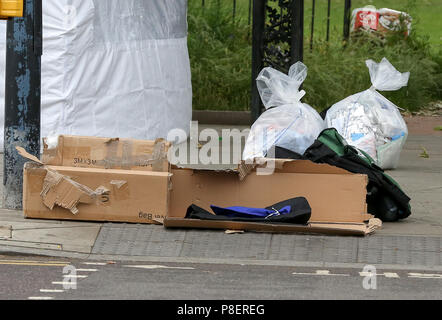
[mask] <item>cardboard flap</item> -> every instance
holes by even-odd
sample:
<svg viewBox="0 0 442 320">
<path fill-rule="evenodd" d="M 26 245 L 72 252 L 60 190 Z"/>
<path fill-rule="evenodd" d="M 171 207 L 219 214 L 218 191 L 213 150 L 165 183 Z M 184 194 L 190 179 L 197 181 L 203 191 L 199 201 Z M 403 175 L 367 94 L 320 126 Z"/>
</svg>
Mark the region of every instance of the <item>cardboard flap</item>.
<svg viewBox="0 0 442 320">
<path fill-rule="evenodd" d="M 108 138 L 61 135 L 57 137 L 58 141 L 53 137 L 50 138 L 56 142 L 48 143 L 48 138 L 44 139 L 44 146 L 42 159 L 44 163 L 50 165 L 93 168 L 150 170 L 154 171 L 165 172 L 169 171 L 169 164 L 167 160 L 167 152 L 171 144 L 164 139 L 150 140 L 140 140 L 121 138 Z"/>
<path fill-rule="evenodd" d="M 164 221 L 164 226 L 167 228 L 190 228 L 207 229 L 242 230 L 257 232 L 286 233 L 319 234 L 349 236 L 365 236 L 374 232 L 380 225 L 378 219 L 373 219 L 366 223 L 332 223 L 328 224 L 324 223 L 310 223 L 307 225 L 303 225 L 283 223 L 271 223 L 249 222 L 241 222 L 214 220 L 206 220 L 179 218 L 167 217 Z"/>
<path fill-rule="evenodd" d="M 55 205 L 68 209 L 71 213 L 76 214 L 78 213 L 77 205 L 80 203 L 84 203 L 89 204 L 94 202 L 97 196 L 107 192 L 106 188 L 100 187 L 95 191 L 86 186 L 85 186 L 74 181 L 68 177 L 61 174 L 53 170 L 47 169 L 46 176 L 44 180 L 43 188 L 40 194 L 43 200 L 43 202 L 51 211 Z"/>
<path fill-rule="evenodd" d="M 40 164 L 43 165 L 43 163 L 36 157 L 28 153 L 24 148 L 17 146 L 16 145 L 16 149 L 21 156 L 27 159 Z"/>
<path fill-rule="evenodd" d="M 158 139 L 153 142 L 152 150 L 144 150 L 138 154 L 132 155 L 133 145 L 133 141 L 129 140 L 123 140 L 119 138 L 111 138 L 104 142 L 106 153 L 105 158 L 97 161 L 97 165 L 109 168 L 121 167 L 125 169 L 128 169 L 133 166 L 142 166 L 140 167 L 152 166 L 152 171 L 163 171 L 163 164 L 167 157 L 167 148 L 168 142 L 163 139 Z M 119 152 L 117 150 L 122 149 L 123 153 L 123 157 L 118 156 Z"/>
<path fill-rule="evenodd" d="M 55 205 L 68 209 L 74 215 L 78 213 L 77 207 L 78 203 L 91 203 L 96 199 L 97 195 L 103 194 L 106 190 L 100 188 L 95 191 L 86 186 L 76 182 L 68 177 L 61 174 L 54 170 L 47 167 L 37 158 L 29 153 L 23 148 L 16 146 L 16 149 L 21 156 L 42 166 L 46 171 L 43 187 L 40 194 L 44 204 L 50 209 L 52 210 Z"/>
<path fill-rule="evenodd" d="M 241 181 L 252 172 L 262 169 L 266 171 L 268 167 L 269 172 L 275 171 L 275 172 L 298 173 L 330 174 L 353 174 L 346 170 L 326 164 L 321 164 L 315 163 L 309 160 L 282 159 L 262 158 L 255 158 L 252 163 L 250 162 L 242 161 L 238 166 L 237 170 Z"/>
<path fill-rule="evenodd" d="M 327 222 L 329 223 L 315 222 L 309 223 L 310 226 L 318 228 L 328 228 L 340 230 L 347 230 L 349 229 L 354 230 L 358 230 L 366 235 L 370 234 L 374 232 L 382 227 L 382 221 L 377 218 L 372 218 L 363 223 L 333 223 Z"/>
</svg>

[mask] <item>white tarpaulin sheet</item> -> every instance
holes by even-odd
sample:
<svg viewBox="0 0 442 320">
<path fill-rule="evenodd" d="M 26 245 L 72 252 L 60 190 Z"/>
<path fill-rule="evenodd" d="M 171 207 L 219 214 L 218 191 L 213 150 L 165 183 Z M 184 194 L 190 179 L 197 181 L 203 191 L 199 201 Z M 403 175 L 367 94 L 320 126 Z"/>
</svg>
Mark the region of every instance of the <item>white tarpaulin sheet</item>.
<svg viewBox="0 0 442 320">
<path fill-rule="evenodd" d="M 188 132 L 192 114 L 192 94 L 190 66 L 187 45 L 187 0 L 43 0 L 42 106 L 42 137 L 57 134 L 64 134 L 145 139 L 166 138 L 170 129 L 180 128 Z M 4 80 L 5 28 L 2 24 L 0 77 Z M 1 105 L 3 118 L 4 100 L 4 85 L 0 82 Z"/>
</svg>

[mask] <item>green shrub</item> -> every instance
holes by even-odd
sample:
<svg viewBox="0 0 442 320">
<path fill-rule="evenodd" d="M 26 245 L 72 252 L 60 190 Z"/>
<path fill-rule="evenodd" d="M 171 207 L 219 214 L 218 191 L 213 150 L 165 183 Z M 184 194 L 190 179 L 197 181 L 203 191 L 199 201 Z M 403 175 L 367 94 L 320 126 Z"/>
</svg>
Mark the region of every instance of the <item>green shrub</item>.
<svg viewBox="0 0 442 320">
<path fill-rule="evenodd" d="M 251 75 L 251 28 L 241 17 L 232 22 L 232 13 L 229 7 L 206 1 L 206 7 L 202 8 L 193 2 L 189 3 L 190 7 L 188 16 L 189 34 L 188 42 L 192 73 L 193 99 L 193 105 L 194 109 L 248 110 L 250 101 Z"/>
<path fill-rule="evenodd" d="M 371 85 L 368 70 L 365 64 L 365 60 L 372 59 L 378 62 L 385 56 L 400 72 L 410 71 L 409 85 L 397 91 L 381 93 L 401 108 L 411 111 L 417 110 L 432 100 L 442 99 L 442 75 L 440 62 L 431 55 L 426 42 L 422 39 L 411 37 L 407 39 L 387 38 L 385 43 L 365 34 L 351 41 L 345 46 L 341 43 L 315 43 L 314 52 L 306 51 L 304 60 L 309 69 L 308 76 L 304 86 L 306 92 L 305 101 L 320 111 L 350 95 L 368 89 Z"/>
<path fill-rule="evenodd" d="M 414 32 L 419 27 L 414 24 L 411 36 L 405 39 L 401 36 L 388 36 L 383 42 L 373 35 L 361 35 L 345 45 L 334 37 L 329 43 L 319 40 L 314 42 L 313 51 L 310 53 L 308 42 L 304 51 L 304 62 L 309 69 L 304 88 L 307 93 L 303 101 L 311 105 L 320 111 L 350 95 L 367 89 L 371 86 L 368 70 L 365 65 L 366 58 L 378 61 L 385 57 L 401 72 L 410 71 L 411 75 L 408 86 L 394 92 L 381 92 L 389 99 L 400 107 L 412 111 L 417 110 L 429 102 L 435 100 L 442 100 L 442 53 L 431 50 L 428 38 L 419 36 L 423 32 Z M 247 15 L 239 11 L 233 23 L 231 2 L 206 0 L 206 6 L 202 9 L 200 1 L 190 1 L 188 18 L 189 28 L 189 52 L 191 61 L 194 109 L 237 110 L 248 110 L 250 105 L 251 73 L 251 26 L 248 25 Z M 338 34 L 343 32 L 332 27 L 331 33 Z M 304 30 L 306 40 L 308 29 Z"/>
</svg>

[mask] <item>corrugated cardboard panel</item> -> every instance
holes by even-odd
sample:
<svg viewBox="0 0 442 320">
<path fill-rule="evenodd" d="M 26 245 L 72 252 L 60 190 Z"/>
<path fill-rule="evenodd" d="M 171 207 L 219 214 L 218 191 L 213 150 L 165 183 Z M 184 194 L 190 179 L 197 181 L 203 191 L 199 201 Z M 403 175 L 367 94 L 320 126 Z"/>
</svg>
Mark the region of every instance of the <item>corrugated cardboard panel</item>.
<svg viewBox="0 0 442 320">
<path fill-rule="evenodd" d="M 184 227 L 188 228 L 209 229 L 243 230 L 258 232 L 285 233 L 318 234 L 322 234 L 348 236 L 364 236 L 373 233 L 376 229 L 380 227 L 379 222 L 370 220 L 368 223 L 327 224 L 313 223 L 303 226 L 305 225 L 267 223 L 245 222 L 219 221 L 209 221 L 193 219 L 175 218 L 169 218 L 169 217 L 164 220 L 164 226 L 168 228 L 179 228 Z"/>
<path fill-rule="evenodd" d="M 250 173 L 256 171 L 264 174 L 269 168 L 271 173 L 274 172 L 309 173 L 313 173 L 322 174 L 326 173 L 333 174 L 351 174 L 349 171 L 333 166 L 326 164 L 318 164 L 308 160 L 279 159 L 263 158 L 257 158 L 251 163 L 243 161 L 239 164 L 237 170 L 241 181 Z"/>
<path fill-rule="evenodd" d="M 89 137 L 79 136 L 59 135 L 57 147 L 50 149 L 45 142 L 42 160 L 46 164 L 60 166 L 68 166 L 73 167 L 118 169 L 168 172 L 169 166 L 167 159 L 167 151 L 170 145 L 168 142 L 160 139 L 156 141 L 112 138 Z"/>
<path fill-rule="evenodd" d="M 277 172 L 271 175 L 259 175 L 254 172 L 250 173 L 244 180 L 240 181 L 237 174 L 230 172 L 216 172 L 180 169 L 173 169 L 171 199 L 169 217 L 184 218 L 187 209 L 191 204 L 195 204 L 210 211 L 210 205 L 227 206 L 265 207 L 290 198 L 302 196 L 307 199 L 312 209 L 311 222 L 354 222 L 361 223 L 373 217 L 366 212 L 366 188 L 368 181 L 367 175 L 351 174 L 334 174 L 328 173 L 319 174 L 319 166 L 316 173 L 305 173 Z"/>
<path fill-rule="evenodd" d="M 170 185 L 170 173 L 143 171 L 107 169 L 97 169 L 51 166 L 46 167 L 31 163 L 26 163 L 24 173 L 23 207 L 25 217 L 30 218 L 74 220 L 97 221 L 111 221 L 145 223 L 161 223 L 168 211 L 168 193 Z M 95 192 L 96 196 L 93 201 L 81 201 L 81 195 L 79 195 L 77 205 L 78 213 L 75 214 L 71 211 L 56 204 L 64 204 L 66 200 L 70 203 L 75 194 L 66 194 L 70 192 L 67 187 L 53 189 L 48 201 L 53 207 L 52 211 L 43 201 L 42 192 L 48 169 L 63 175 L 75 182 L 92 190 L 101 190 Z M 63 199 L 54 200 L 58 197 Z"/>
</svg>

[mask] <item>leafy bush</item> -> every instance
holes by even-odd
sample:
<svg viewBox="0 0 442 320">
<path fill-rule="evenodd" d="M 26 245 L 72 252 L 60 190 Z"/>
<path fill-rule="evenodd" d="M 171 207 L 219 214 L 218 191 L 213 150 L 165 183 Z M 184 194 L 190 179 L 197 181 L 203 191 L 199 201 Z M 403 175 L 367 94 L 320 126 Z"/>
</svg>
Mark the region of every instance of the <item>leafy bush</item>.
<svg viewBox="0 0 442 320">
<path fill-rule="evenodd" d="M 309 68 L 308 76 L 304 86 L 307 93 L 303 101 L 311 105 L 320 111 L 350 95 L 367 89 L 371 86 L 368 71 L 365 65 L 366 58 L 378 61 L 385 57 L 401 72 L 410 71 L 411 75 L 408 86 L 394 92 L 381 92 L 389 99 L 400 107 L 412 111 L 417 110 L 432 100 L 442 100 L 442 52 L 435 53 L 430 48 L 428 38 L 419 36 L 415 31 L 417 25 L 413 25 L 413 31 L 407 39 L 401 36 L 390 35 L 382 41 L 374 35 L 362 34 L 345 45 L 338 40 L 327 42 L 316 40 L 311 53 L 306 42 L 304 53 L 304 62 Z M 189 52 L 191 61 L 193 92 L 194 97 L 193 102 L 194 109 L 237 110 L 248 110 L 250 105 L 251 73 L 251 28 L 248 24 L 246 15 L 238 15 L 233 23 L 231 6 L 225 5 L 224 1 L 206 1 L 206 5 L 203 9 L 199 1 L 190 1 L 188 18 L 189 28 Z M 335 34 L 341 31 L 332 30 Z"/>
<path fill-rule="evenodd" d="M 417 110 L 432 100 L 442 99 L 442 64 L 431 55 L 425 40 L 411 37 L 407 39 L 387 38 L 385 43 L 378 40 L 369 35 L 365 34 L 351 41 L 345 46 L 340 43 L 316 43 L 313 53 L 306 51 L 304 61 L 310 69 L 304 87 L 307 93 L 305 101 L 320 110 L 324 109 L 352 94 L 368 89 L 371 85 L 368 70 L 365 64 L 365 60 L 372 59 L 378 62 L 385 56 L 400 72 L 410 71 L 409 85 L 397 91 L 381 93 L 401 108 L 411 111 Z"/>
<path fill-rule="evenodd" d="M 194 109 L 237 110 L 248 110 L 250 102 L 251 76 L 251 28 L 245 21 L 238 18 L 233 23 L 231 9 L 225 6 L 212 4 L 203 8 L 190 2 L 188 18 L 189 32 L 189 38 L 188 42 L 192 73 L 193 99 Z"/>
</svg>

